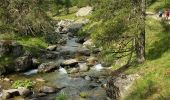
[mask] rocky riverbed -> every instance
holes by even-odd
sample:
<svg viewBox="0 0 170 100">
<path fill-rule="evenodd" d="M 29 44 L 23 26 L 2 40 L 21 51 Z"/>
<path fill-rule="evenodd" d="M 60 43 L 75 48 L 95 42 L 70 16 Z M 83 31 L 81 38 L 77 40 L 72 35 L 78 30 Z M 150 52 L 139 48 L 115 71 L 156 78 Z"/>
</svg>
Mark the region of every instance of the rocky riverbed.
<svg viewBox="0 0 170 100">
<path fill-rule="evenodd" d="M 68 100 L 82 100 L 82 98 L 86 98 L 88 100 L 104 100 L 108 99 L 106 93 L 107 86 L 106 85 L 109 79 L 109 75 L 111 71 L 111 66 L 102 62 L 98 58 L 98 54 L 101 50 L 100 48 L 96 48 L 91 39 L 87 38 L 77 37 L 74 32 L 78 29 L 80 29 L 84 24 L 88 23 L 89 19 L 84 19 L 80 21 L 61 20 L 57 25 L 56 32 L 60 34 L 61 39 L 55 45 L 51 45 L 47 48 L 39 51 L 38 57 L 36 57 L 30 52 L 24 51 L 22 46 L 14 41 L 5 41 L 7 40 L 0 41 L 0 57 L 6 54 L 14 55 L 16 59 L 9 64 L 0 66 L 0 73 L 1 77 L 0 82 L 0 98 L 5 100 L 7 99 L 16 98 L 16 100 L 55 100 L 57 96 L 63 93 L 67 96 Z M 128 86 L 132 85 L 134 80 L 138 78 L 138 75 L 123 75 L 123 78 L 121 74 L 119 78 L 118 76 L 114 81 L 115 85 L 121 90 L 117 91 L 124 95 L 124 91 L 127 91 Z M 29 78 L 33 83 L 33 88 L 28 89 L 21 87 L 17 89 L 14 89 L 10 86 L 17 80 L 24 80 Z"/>
</svg>

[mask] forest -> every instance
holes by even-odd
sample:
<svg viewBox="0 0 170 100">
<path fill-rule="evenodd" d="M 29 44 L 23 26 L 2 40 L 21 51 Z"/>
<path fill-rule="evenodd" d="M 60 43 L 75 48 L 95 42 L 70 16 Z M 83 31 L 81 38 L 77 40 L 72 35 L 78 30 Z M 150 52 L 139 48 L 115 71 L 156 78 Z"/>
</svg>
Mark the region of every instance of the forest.
<svg viewBox="0 0 170 100">
<path fill-rule="evenodd" d="M 170 0 L 0 0 L 0 100 L 169 100 L 170 98 L 170 40 Z"/>
</svg>

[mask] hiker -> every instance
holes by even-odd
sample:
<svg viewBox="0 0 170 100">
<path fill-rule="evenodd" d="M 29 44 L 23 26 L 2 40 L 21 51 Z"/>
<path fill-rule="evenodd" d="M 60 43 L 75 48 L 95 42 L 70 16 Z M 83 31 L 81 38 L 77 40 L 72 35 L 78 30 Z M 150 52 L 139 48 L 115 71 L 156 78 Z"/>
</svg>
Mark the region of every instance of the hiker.
<svg viewBox="0 0 170 100">
<path fill-rule="evenodd" d="M 165 11 L 165 15 L 167 21 L 168 20 L 170 13 L 168 9 Z"/>
<path fill-rule="evenodd" d="M 159 12 L 159 16 L 161 19 L 163 15 L 163 11 L 161 9 Z"/>
</svg>

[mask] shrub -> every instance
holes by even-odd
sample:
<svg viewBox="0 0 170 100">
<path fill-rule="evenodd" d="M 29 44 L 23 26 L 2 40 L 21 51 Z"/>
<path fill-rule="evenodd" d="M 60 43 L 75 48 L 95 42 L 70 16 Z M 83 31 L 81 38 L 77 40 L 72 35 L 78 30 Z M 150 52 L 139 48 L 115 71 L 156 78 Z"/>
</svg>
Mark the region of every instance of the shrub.
<svg viewBox="0 0 170 100">
<path fill-rule="evenodd" d="M 67 95 L 63 92 L 61 92 L 56 98 L 56 100 L 68 100 Z"/>
<path fill-rule="evenodd" d="M 13 89 L 14 88 L 16 88 L 23 87 L 29 89 L 33 87 L 33 82 L 32 82 L 29 80 L 18 80 L 16 81 L 12 84 Z"/>
</svg>

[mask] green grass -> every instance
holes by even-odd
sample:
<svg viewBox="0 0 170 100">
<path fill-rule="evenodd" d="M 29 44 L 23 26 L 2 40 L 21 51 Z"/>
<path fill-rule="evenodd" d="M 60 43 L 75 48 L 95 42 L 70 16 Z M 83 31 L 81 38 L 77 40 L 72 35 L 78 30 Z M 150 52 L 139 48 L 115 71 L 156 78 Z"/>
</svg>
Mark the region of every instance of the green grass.
<svg viewBox="0 0 170 100">
<path fill-rule="evenodd" d="M 68 100 L 67 95 L 63 92 L 61 92 L 56 98 L 56 100 Z"/>
<path fill-rule="evenodd" d="M 170 28 L 169 30 L 170 25 L 163 22 L 158 21 L 154 19 L 148 17 L 146 20 L 147 25 L 146 26 L 146 55 L 147 59 L 145 63 L 141 65 L 131 67 L 130 69 L 125 72 L 129 74 L 133 73 L 137 73 L 141 75 L 141 78 L 135 82 L 131 90 L 131 93 L 127 96 L 125 100 L 170 100 L 170 44 L 169 46 L 170 40 Z"/>
</svg>

